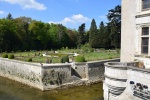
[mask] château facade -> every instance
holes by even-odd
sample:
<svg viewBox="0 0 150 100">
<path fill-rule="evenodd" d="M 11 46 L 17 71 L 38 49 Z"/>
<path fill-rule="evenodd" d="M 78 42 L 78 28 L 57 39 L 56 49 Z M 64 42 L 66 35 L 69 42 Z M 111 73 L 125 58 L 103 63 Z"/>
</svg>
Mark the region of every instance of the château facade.
<svg viewBox="0 0 150 100">
<path fill-rule="evenodd" d="M 105 79 L 103 83 L 104 96 L 104 100 L 150 100 L 150 0 L 122 0 L 122 12 L 121 41 L 121 62 L 117 63 L 105 63 L 105 71 L 104 76 L 105 74 Z"/>
</svg>

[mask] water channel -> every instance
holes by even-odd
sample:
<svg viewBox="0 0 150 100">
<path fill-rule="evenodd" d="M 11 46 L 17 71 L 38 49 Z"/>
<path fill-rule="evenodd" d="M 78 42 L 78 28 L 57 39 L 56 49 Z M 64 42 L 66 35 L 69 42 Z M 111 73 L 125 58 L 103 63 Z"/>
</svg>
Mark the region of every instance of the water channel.
<svg viewBox="0 0 150 100">
<path fill-rule="evenodd" d="M 0 78 L 0 100 L 103 100 L 103 94 L 102 83 L 98 83 L 93 85 L 87 86 L 83 86 L 73 87 L 65 89 L 54 90 L 50 91 L 45 91 L 43 92 L 39 90 L 26 86 L 14 81 L 1 77 Z"/>
</svg>

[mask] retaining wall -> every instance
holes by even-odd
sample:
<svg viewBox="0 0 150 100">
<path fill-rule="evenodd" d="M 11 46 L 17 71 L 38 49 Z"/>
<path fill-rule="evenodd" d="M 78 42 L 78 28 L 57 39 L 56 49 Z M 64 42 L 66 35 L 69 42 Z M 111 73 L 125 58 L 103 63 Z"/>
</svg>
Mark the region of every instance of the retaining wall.
<svg viewBox="0 0 150 100">
<path fill-rule="evenodd" d="M 51 65 L 36 63 L 32 63 L 19 61 L 1 58 L 0 59 L 0 76 L 6 77 L 13 80 L 17 81 L 35 88 L 37 88 L 41 90 L 47 90 L 58 87 L 61 84 L 63 84 L 70 80 L 71 76 L 71 65 L 69 64 L 51 64 Z"/>
<path fill-rule="evenodd" d="M 87 65 L 88 69 L 87 67 L 88 72 L 87 70 L 88 74 L 88 80 L 94 80 L 92 81 L 99 80 L 104 80 L 104 76 L 105 68 L 104 63 L 109 62 L 118 62 L 121 60 L 119 59 L 109 59 L 111 60 L 107 60 L 97 61 L 87 62 Z"/>
<path fill-rule="evenodd" d="M 19 61 L 5 58 L 0 58 L 0 76 L 6 77 L 13 80 L 17 81 L 35 88 L 37 88 L 41 90 L 49 90 L 51 89 L 69 85 L 77 85 L 81 83 L 81 85 L 87 83 L 98 81 L 100 81 L 104 79 L 104 63 L 106 62 L 119 61 L 119 59 L 109 60 L 102 61 L 98 61 L 79 63 L 67 63 L 61 64 L 63 63 L 57 64 L 48 64 L 44 63 L 40 64 L 41 63 L 35 63 Z"/>
</svg>

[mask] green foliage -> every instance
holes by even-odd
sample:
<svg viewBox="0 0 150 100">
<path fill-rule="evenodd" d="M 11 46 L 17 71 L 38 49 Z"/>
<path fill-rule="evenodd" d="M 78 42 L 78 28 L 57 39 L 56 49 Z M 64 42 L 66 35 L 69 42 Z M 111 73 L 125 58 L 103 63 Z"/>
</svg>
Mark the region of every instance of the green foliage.
<svg viewBox="0 0 150 100">
<path fill-rule="evenodd" d="M 8 51 L 9 52 L 13 51 L 15 52 L 19 50 L 21 51 L 38 50 L 48 50 L 53 49 L 53 50 L 68 47 L 67 49 L 80 47 L 85 44 L 88 43 L 90 44 L 90 47 L 95 48 L 102 48 L 100 47 L 106 48 L 115 47 L 113 48 L 118 48 L 120 47 L 121 27 L 121 6 L 117 6 L 113 9 L 109 10 L 107 17 L 109 21 L 107 24 L 106 24 L 102 22 L 101 21 L 99 29 L 97 29 L 96 22 L 93 18 L 90 29 L 87 32 L 85 29 L 85 23 L 81 24 L 81 26 L 79 26 L 78 30 L 67 29 L 66 27 L 61 24 L 51 24 L 45 23 L 41 21 L 32 20 L 31 18 L 27 17 L 23 17 L 13 18 L 10 12 L 6 18 L 1 18 L 0 21 L 0 50 L 1 48 L 0 52 Z M 89 49 L 85 49 L 82 51 L 86 52 L 90 50 Z"/>
<path fill-rule="evenodd" d="M 89 32 L 90 30 L 89 35 L 89 43 L 91 47 L 95 47 L 95 46 L 97 43 L 96 36 L 97 38 L 98 32 L 95 20 L 94 18 L 91 23 L 90 29 Z"/>
<path fill-rule="evenodd" d="M 81 26 L 80 25 L 78 29 L 77 40 L 77 45 L 79 49 L 81 45 L 85 44 L 85 24 L 84 22 Z"/>
<path fill-rule="evenodd" d="M 14 54 L 11 54 L 9 55 L 8 56 L 9 59 L 14 59 Z"/>
<path fill-rule="evenodd" d="M 117 6 L 113 9 L 109 10 L 109 12 L 107 16 L 107 17 L 109 21 L 108 25 L 109 27 L 109 31 L 110 35 L 109 36 L 111 41 L 111 45 L 115 47 L 116 48 L 120 48 L 121 36 L 121 6 L 119 5 Z"/>
<path fill-rule="evenodd" d="M 28 62 L 32 62 L 32 58 L 28 58 L 27 60 Z"/>
<path fill-rule="evenodd" d="M 69 58 L 68 55 L 64 55 L 66 56 L 62 56 L 61 59 L 61 63 L 69 62 Z"/>
<path fill-rule="evenodd" d="M 86 62 L 85 59 L 85 57 L 81 55 L 79 55 L 75 57 L 75 62 Z"/>
<path fill-rule="evenodd" d="M 8 54 L 5 53 L 3 54 L 2 55 L 3 58 L 8 58 Z"/>
</svg>

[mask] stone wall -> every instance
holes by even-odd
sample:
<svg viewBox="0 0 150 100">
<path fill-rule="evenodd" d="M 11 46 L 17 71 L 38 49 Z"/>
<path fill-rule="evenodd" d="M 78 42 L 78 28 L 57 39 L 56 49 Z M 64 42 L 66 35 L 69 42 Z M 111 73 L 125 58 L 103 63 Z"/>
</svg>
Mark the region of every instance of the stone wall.
<svg viewBox="0 0 150 100">
<path fill-rule="evenodd" d="M 46 65 L 45 63 L 43 67 L 42 65 L 42 82 L 44 90 L 47 90 L 55 88 L 68 82 L 69 82 L 69 81 L 71 78 L 71 65 L 69 64 L 48 64 Z"/>
<path fill-rule="evenodd" d="M 61 87 L 66 86 L 69 84 L 73 85 L 85 83 L 85 82 L 89 83 L 98 81 L 102 81 L 104 78 L 104 63 L 106 62 L 119 61 L 119 59 L 109 60 L 102 61 L 98 61 L 79 63 L 67 63 L 53 64 L 39 63 L 35 63 L 19 61 L 5 58 L 0 58 L 0 76 L 6 77 L 13 80 L 17 81 L 35 88 L 37 88 L 41 90 L 48 90 Z"/>
<path fill-rule="evenodd" d="M 19 61 L 1 58 L 0 59 L 0 76 L 6 77 L 13 80 L 17 81 L 35 88 L 37 88 L 41 90 L 48 90 L 50 89 L 59 87 L 59 86 L 64 84 L 70 80 L 71 76 L 71 65 L 69 64 L 48 64 L 32 63 Z"/>
<path fill-rule="evenodd" d="M 88 77 L 87 73 L 88 69 L 87 71 L 87 66 L 85 62 L 82 62 L 78 63 L 72 63 L 72 75 L 74 75 L 82 79 L 84 79 Z"/>
<path fill-rule="evenodd" d="M 137 67 L 136 68 L 137 63 L 136 65 L 137 62 L 133 62 L 129 63 L 106 63 L 105 66 L 106 67 L 105 72 L 105 80 L 103 84 L 104 96 L 104 100 L 138 100 L 149 100 L 150 98 L 150 77 L 150 72 L 149 70 Z"/>
<path fill-rule="evenodd" d="M 104 63 L 109 62 L 118 62 L 121 60 L 119 59 L 112 59 L 110 60 L 105 60 L 99 61 L 87 62 L 88 72 L 88 80 L 92 80 L 90 81 L 94 80 L 92 81 L 99 80 L 104 80 L 104 74 L 105 68 Z"/>
<path fill-rule="evenodd" d="M 37 88 L 42 89 L 41 82 L 41 66 L 38 64 L 36 64 L 32 63 L 32 64 L 27 62 L 23 62 L 19 61 L 6 59 L 0 58 L 0 75 L 4 77 L 10 78 L 10 79 L 18 81 L 23 83 Z"/>
</svg>

